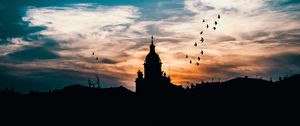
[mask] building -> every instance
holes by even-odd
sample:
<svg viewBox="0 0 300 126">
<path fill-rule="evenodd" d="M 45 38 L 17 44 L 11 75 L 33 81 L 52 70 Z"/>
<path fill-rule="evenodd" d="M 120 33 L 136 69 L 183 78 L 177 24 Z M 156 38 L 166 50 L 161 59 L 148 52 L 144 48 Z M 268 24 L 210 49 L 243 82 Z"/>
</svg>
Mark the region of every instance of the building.
<svg viewBox="0 0 300 126">
<path fill-rule="evenodd" d="M 183 92 L 183 88 L 180 86 L 173 85 L 169 76 L 166 76 L 166 73 L 161 70 L 162 63 L 160 58 L 158 54 L 155 51 L 155 46 L 153 42 L 153 35 L 151 38 L 150 53 L 146 56 L 144 64 L 144 76 L 140 69 L 137 73 L 136 86 L 136 93 L 139 95 L 171 95 L 180 94 L 180 92 Z"/>
</svg>

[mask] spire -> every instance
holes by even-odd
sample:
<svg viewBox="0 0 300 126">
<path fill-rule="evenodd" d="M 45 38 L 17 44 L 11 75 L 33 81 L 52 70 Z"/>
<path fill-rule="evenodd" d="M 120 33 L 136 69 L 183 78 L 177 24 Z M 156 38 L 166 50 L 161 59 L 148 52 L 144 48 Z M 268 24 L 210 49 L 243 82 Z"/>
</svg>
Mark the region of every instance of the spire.
<svg viewBox="0 0 300 126">
<path fill-rule="evenodd" d="M 153 41 L 154 37 L 152 35 L 151 39 L 151 43 L 153 46 Z"/>
<path fill-rule="evenodd" d="M 153 42 L 154 41 L 154 37 L 152 35 L 151 39 L 150 52 L 151 54 L 151 52 L 154 53 L 155 51 L 155 46 Z"/>
</svg>

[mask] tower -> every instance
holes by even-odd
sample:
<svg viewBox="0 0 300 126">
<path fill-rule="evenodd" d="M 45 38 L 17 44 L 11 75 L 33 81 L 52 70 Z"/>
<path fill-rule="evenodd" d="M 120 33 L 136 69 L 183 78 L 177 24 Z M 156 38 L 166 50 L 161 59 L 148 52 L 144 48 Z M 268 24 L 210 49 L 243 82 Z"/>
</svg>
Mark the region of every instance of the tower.
<svg viewBox="0 0 300 126">
<path fill-rule="evenodd" d="M 152 35 L 151 40 L 150 51 L 148 55 L 146 56 L 144 64 L 144 69 L 145 79 L 148 80 L 155 80 L 159 79 L 162 75 L 161 66 L 162 64 L 159 56 L 155 51 L 155 46 L 153 42 L 153 37 Z"/>
<path fill-rule="evenodd" d="M 144 66 L 144 74 L 140 71 L 137 72 L 136 85 L 136 91 L 138 95 L 144 95 L 157 96 L 175 94 L 175 90 L 176 91 L 181 89 L 171 83 L 170 78 L 166 76 L 166 74 L 162 71 L 161 66 L 162 68 L 162 63 L 159 56 L 155 51 L 154 39 L 152 35 L 151 39 L 150 50 L 148 54 L 145 59 Z"/>
</svg>

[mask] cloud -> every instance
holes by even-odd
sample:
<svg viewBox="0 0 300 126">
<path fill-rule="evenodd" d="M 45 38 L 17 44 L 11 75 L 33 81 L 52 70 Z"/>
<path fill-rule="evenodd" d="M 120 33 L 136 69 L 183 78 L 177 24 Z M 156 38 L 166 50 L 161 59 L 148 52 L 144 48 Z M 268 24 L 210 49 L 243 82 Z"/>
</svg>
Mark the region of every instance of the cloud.
<svg viewBox="0 0 300 126">
<path fill-rule="evenodd" d="M 0 88 L 0 89 L 7 88 L 13 88 L 16 90 L 23 92 L 27 92 L 31 90 L 48 91 L 51 89 L 58 89 L 62 88 L 71 84 L 76 84 L 87 85 L 88 83 L 88 77 L 92 82 L 96 82 L 96 76 L 99 76 L 101 78 L 100 82 L 101 87 L 106 87 L 119 86 L 120 82 L 116 81 L 119 79 L 113 76 L 109 76 L 101 74 L 94 73 L 74 70 L 49 68 L 32 67 L 28 64 L 26 68 L 22 65 L 8 65 L 0 64 L 0 76 L 3 77 L 1 81 Z M 112 83 L 107 83 L 109 82 L 114 82 Z"/>
<path fill-rule="evenodd" d="M 62 48 L 67 49 L 76 49 L 76 51 L 68 52 L 64 50 L 61 52 L 57 52 L 63 55 L 77 55 L 87 55 L 86 53 L 92 51 L 92 50 L 97 51 L 97 50 L 102 51 L 119 47 L 118 37 L 127 37 L 126 32 L 129 26 L 134 23 L 135 19 L 139 17 L 138 8 L 131 6 L 118 6 L 110 7 L 98 5 L 90 4 L 78 4 L 65 7 L 52 7 L 36 8 L 32 7 L 28 9 L 27 14 L 22 20 L 29 22 L 30 26 L 42 26 L 47 28 L 47 30 L 44 30 L 39 33 L 40 34 L 47 37 L 57 41 Z M 105 45 L 109 45 L 110 43 L 110 47 L 102 46 L 100 45 Z M 77 50 L 79 49 L 87 49 L 85 50 Z"/>
<path fill-rule="evenodd" d="M 130 6 L 120 6 L 112 7 L 98 6 L 91 4 L 83 4 L 86 6 L 82 6 L 82 4 L 76 4 L 68 7 L 53 7 L 37 8 L 31 7 L 27 12 L 27 16 L 23 18 L 23 20 L 29 22 L 31 26 L 44 26 L 49 29 L 41 33 L 41 34 L 50 36 L 57 35 L 58 39 L 65 39 L 60 35 L 69 35 L 64 37 L 70 38 L 78 35 L 94 37 L 104 38 L 114 33 L 122 32 L 126 29 L 126 25 L 133 23 L 134 19 L 138 17 L 138 9 L 134 7 Z"/>
<path fill-rule="evenodd" d="M 102 58 L 100 62 L 106 64 L 114 64 L 118 63 L 118 62 L 112 59 L 104 58 L 103 59 Z"/>
<path fill-rule="evenodd" d="M 22 40 L 24 39 L 18 38 L 10 38 L 12 39 L 2 40 L 3 41 L 7 41 L 10 43 L 6 44 L 0 45 L 0 56 L 4 56 L 8 54 L 16 51 L 23 48 L 24 46 L 28 46 L 32 45 L 32 43 Z"/>
<path fill-rule="evenodd" d="M 277 73 L 282 73 L 280 74 L 291 72 L 289 71 L 298 72 L 300 69 L 300 54 L 299 52 L 297 53 L 285 53 L 274 55 L 271 57 L 267 57 L 260 60 L 264 61 L 261 63 L 270 64 L 267 71 L 268 74 L 277 74 L 279 76 L 281 75 Z M 283 76 L 282 74 L 281 76 Z"/>
<path fill-rule="evenodd" d="M 73 5 L 68 7 L 31 8 L 28 12 L 27 17 L 23 19 L 28 21 L 34 26 L 45 26 L 49 29 L 41 32 L 41 34 L 66 43 L 60 43 L 65 50 L 57 51 L 61 56 L 69 56 L 71 53 L 73 58 L 80 56 L 88 58 L 91 51 L 95 51 L 101 57 L 109 57 L 113 59 L 124 59 L 116 61 L 107 60 L 101 63 L 112 63 L 119 66 L 126 67 L 125 71 L 130 73 L 139 68 L 131 66 L 132 62 L 138 60 L 142 64 L 144 56 L 148 53 L 146 44 L 149 39 L 145 39 L 145 36 L 152 35 L 156 35 L 157 52 L 159 52 L 164 63 L 170 65 L 179 68 L 173 68 L 181 71 L 175 71 L 181 73 L 185 70 L 190 72 L 195 76 L 192 80 L 196 81 L 200 79 L 205 79 L 217 76 L 228 78 L 244 74 L 255 74 L 266 69 L 251 64 L 255 58 L 266 56 L 271 56 L 279 52 L 270 48 L 274 47 L 289 52 L 295 51 L 298 48 L 290 49 L 294 44 L 278 47 L 282 41 L 297 41 L 298 32 L 294 29 L 299 26 L 299 22 L 292 16 L 288 13 L 283 12 L 279 10 L 273 10 L 269 7 L 269 3 L 263 0 L 247 0 L 243 1 L 233 0 L 219 1 L 204 0 L 200 1 L 190 0 L 186 0 L 183 4 L 182 8 L 167 8 L 166 10 L 176 12 L 180 11 L 187 15 L 180 17 L 181 13 L 164 13 L 165 16 L 153 19 L 149 18 L 142 19 L 143 15 L 152 15 L 139 12 L 142 9 L 131 6 L 119 7 L 107 7 L 90 4 L 82 6 Z M 186 66 L 186 60 L 173 55 L 180 54 L 188 54 L 195 58 L 200 49 L 193 48 L 192 43 L 198 40 L 198 35 L 200 30 L 204 30 L 205 43 L 202 48 L 205 53 L 202 62 L 202 66 L 198 71 L 193 71 L 195 66 Z M 205 25 L 201 26 L 202 18 L 207 19 L 207 23 L 212 23 L 216 18 L 217 14 L 221 14 L 222 17 L 219 23 L 217 32 L 203 29 Z M 109 73 L 114 74 L 120 73 L 114 67 L 110 66 L 110 70 L 105 70 Z M 174 82 L 182 82 L 180 78 L 188 78 L 183 75 L 174 78 Z M 206 75 L 196 76 L 199 72 L 208 74 Z M 143 51 L 137 55 L 134 51 Z M 218 68 L 221 74 L 215 73 Z M 280 40 L 281 34 L 285 39 Z M 107 17 L 104 19 L 97 19 L 100 17 Z M 67 24 L 68 20 L 72 20 L 72 22 Z M 238 57 L 243 59 L 236 59 L 233 57 Z M 74 13 L 80 16 L 73 16 Z M 124 57 L 119 54 L 126 54 Z M 185 68 L 180 67 L 185 64 Z M 242 62 L 251 62 L 246 64 Z M 85 16 L 85 19 L 80 18 Z M 159 9 L 165 10 L 165 8 Z M 77 26 L 76 24 L 82 24 Z M 95 43 L 101 41 L 101 43 Z M 105 66 L 101 66 L 100 69 Z M 159 4 L 157 6 L 163 5 Z M 133 68 L 133 70 L 128 69 Z"/>
<path fill-rule="evenodd" d="M 185 1 L 185 7 L 186 9 L 195 13 L 199 13 L 201 11 L 213 10 L 216 9 L 212 6 L 207 4 L 205 4 L 201 1 Z"/>
<path fill-rule="evenodd" d="M 7 39 L 10 44 L 1 45 L 1 62 L 7 65 L 17 63 L 20 68 L 26 67 L 34 69 L 36 71 L 30 71 L 30 73 L 38 72 L 38 70 L 42 71 L 45 69 L 56 69 L 55 71 L 59 74 L 64 73 L 58 70 L 78 70 L 80 74 L 87 72 L 95 74 L 100 74 L 104 79 L 105 83 L 118 84 L 123 84 L 122 76 L 127 76 L 128 72 L 120 66 L 114 68 L 113 64 L 121 63 L 119 61 L 126 61 L 129 52 L 120 53 L 119 51 L 125 50 L 135 44 L 135 42 L 125 41 L 121 42 L 119 37 L 128 39 L 128 35 L 125 34 L 129 26 L 135 22 L 135 19 L 139 17 L 138 8 L 131 6 L 112 6 L 112 7 L 93 4 L 73 4 L 62 7 L 27 7 L 28 10 L 22 20 L 28 23 L 30 27 L 43 27 L 44 29 L 39 32 L 30 34 L 30 35 L 11 39 Z M 91 55 L 91 52 L 95 52 L 96 56 L 100 57 L 101 61 L 100 64 L 95 62 L 95 58 Z M 135 88 L 132 86 L 127 86 L 131 89 Z M 46 74 L 40 74 L 45 75 L 44 78 L 47 78 Z"/>
<path fill-rule="evenodd" d="M 56 54 L 44 48 L 40 47 L 33 47 L 35 48 L 31 48 L 15 52 L 8 55 L 10 57 L 23 61 L 31 61 L 38 60 L 55 59 L 60 57 Z"/>
<path fill-rule="evenodd" d="M 17 67 L 27 67 L 37 69 L 42 69 L 68 70 L 78 71 L 78 75 L 88 73 L 99 74 L 103 76 L 105 82 L 112 84 L 120 83 L 134 90 L 134 82 L 136 75 L 136 71 L 143 68 L 144 59 L 149 50 L 150 35 L 154 35 L 156 48 L 163 62 L 163 68 L 167 73 L 171 73 L 172 82 L 179 84 L 190 82 L 197 82 L 214 78 L 227 79 L 238 76 L 254 76 L 258 74 L 270 76 L 272 72 L 280 74 L 283 69 L 278 69 L 281 64 L 298 71 L 299 65 L 295 64 L 297 52 L 300 50 L 299 39 L 300 14 L 297 10 L 298 4 L 290 4 L 288 0 L 275 1 L 261 0 L 187 0 L 177 1 L 157 1 L 131 5 L 105 6 L 95 3 L 85 3 L 50 6 L 33 6 L 26 8 L 26 15 L 21 19 L 29 24 L 29 28 L 42 28 L 29 35 L 20 37 L 12 37 L 8 40 L 9 44 L 0 45 L 1 56 L 7 57 L 11 54 L 37 48 L 45 48 L 44 52 L 57 55 L 60 59 L 54 58 L 46 59 L 32 56 L 32 60 L 19 63 Z M 204 31 L 205 42 L 196 47 L 192 45 L 199 40 L 199 31 Z M 214 20 L 218 20 L 217 31 L 205 28 L 206 24 L 213 26 Z M 201 57 L 200 66 L 195 65 L 195 59 L 199 56 Z M 187 53 L 194 63 L 189 65 L 189 59 L 184 58 Z M 221 14 L 221 20 L 217 19 L 217 14 Z M 200 50 L 204 50 L 204 55 L 200 55 Z M 100 62 L 94 59 L 99 56 Z M 207 19 L 205 23 L 201 23 L 203 19 Z"/>
<path fill-rule="evenodd" d="M 224 79 L 228 79 L 237 76 L 264 74 L 264 76 L 270 76 L 269 69 L 277 69 L 271 66 L 275 64 L 273 63 L 267 64 L 268 60 L 257 61 L 256 59 L 264 59 L 264 57 L 275 57 L 279 54 L 291 53 L 295 53 L 300 49 L 298 39 L 300 34 L 297 28 L 299 27 L 300 23 L 296 17 L 300 17 L 299 12 L 287 12 L 281 9 L 274 9 L 267 0 L 244 0 L 246 1 L 230 0 L 221 1 L 213 0 L 203 0 L 199 1 L 195 0 L 186 0 L 184 3 L 184 9 L 195 14 L 186 18 L 187 20 L 161 22 L 160 28 L 163 28 L 165 32 L 170 32 L 174 38 L 178 39 L 181 38 L 181 42 L 175 44 L 182 49 L 175 49 L 174 45 L 169 40 L 163 47 L 172 49 L 167 49 L 163 53 L 163 58 L 170 57 L 166 59 L 178 63 L 171 63 L 171 65 L 176 67 L 173 72 L 176 83 L 184 83 L 192 80 L 196 82 L 202 79 L 209 79 L 213 77 L 219 77 Z M 186 64 L 187 60 L 183 62 L 177 60 L 183 60 L 185 58 L 164 56 L 168 54 L 173 55 L 181 54 L 184 57 L 184 54 L 188 54 L 194 58 L 198 55 L 200 49 L 194 49 L 192 45 L 198 39 L 197 35 L 203 28 L 207 24 L 202 24 L 202 19 L 206 19 L 211 26 L 215 19 L 216 20 L 217 14 L 221 14 L 221 20 L 218 21 L 217 32 L 212 32 L 213 30 L 204 30 L 205 43 L 199 47 L 204 50 L 205 54 L 202 58 L 199 69 L 195 71 L 195 66 L 178 67 Z M 290 62 L 283 63 L 288 66 L 293 64 Z M 182 74 L 182 71 L 189 72 L 190 74 Z M 276 70 L 277 74 L 282 73 L 278 70 Z M 257 62 L 262 62 L 258 66 Z M 279 5 L 280 1 L 275 4 Z M 298 68 L 294 68 L 299 72 Z"/>
</svg>

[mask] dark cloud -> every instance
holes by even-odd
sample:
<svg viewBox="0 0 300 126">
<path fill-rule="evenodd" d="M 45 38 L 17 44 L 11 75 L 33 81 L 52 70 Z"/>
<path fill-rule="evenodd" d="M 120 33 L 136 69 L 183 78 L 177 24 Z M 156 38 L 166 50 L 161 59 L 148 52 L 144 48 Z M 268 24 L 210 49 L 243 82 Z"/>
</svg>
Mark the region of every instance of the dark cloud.
<svg viewBox="0 0 300 126">
<path fill-rule="evenodd" d="M 221 9 L 224 14 L 235 14 L 239 12 L 240 11 L 236 8 L 223 8 Z"/>
<path fill-rule="evenodd" d="M 174 56 L 176 59 L 185 59 L 186 53 L 182 52 L 176 52 Z"/>
<path fill-rule="evenodd" d="M 61 88 L 67 85 L 73 84 L 77 84 L 83 81 L 81 80 L 80 80 L 78 76 L 72 75 L 73 73 L 69 71 L 58 71 L 43 69 L 30 69 L 17 67 L 1 65 L 1 69 L 0 76 L 4 78 L 2 79 L 1 80 L 0 89 L 7 88 L 14 88 L 19 91 L 26 92 L 30 90 L 41 90 L 46 91 L 50 89 L 54 89 Z"/>
<path fill-rule="evenodd" d="M 42 47 L 32 47 L 34 48 L 30 48 L 23 50 L 15 52 L 9 54 L 8 56 L 13 58 L 17 60 L 24 61 L 42 60 L 47 59 L 55 59 L 60 57 L 56 54 Z"/>
<path fill-rule="evenodd" d="M 277 71 L 277 73 L 284 72 L 292 70 L 297 71 L 300 73 L 300 53 L 285 53 L 283 54 L 279 54 L 271 56 L 272 57 L 261 58 L 261 61 L 268 65 L 269 65 L 269 71 Z"/>
<path fill-rule="evenodd" d="M 286 54 L 282 54 L 277 56 L 278 58 L 279 59 L 275 58 L 272 60 L 275 60 L 277 62 L 276 60 L 280 60 L 280 63 L 282 60 L 282 63 L 285 63 L 297 66 L 298 67 L 300 67 L 300 53 L 284 53 Z"/>
<path fill-rule="evenodd" d="M 242 76 L 250 76 L 254 77 L 257 75 L 265 77 L 265 78 L 272 77 L 284 76 L 292 74 L 299 74 L 300 72 L 300 53 L 282 53 L 284 54 L 279 54 L 268 56 L 261 56 L 259 57 L 257 56 L 245 58 L 248 60 L 242 60 L 241 56 L 234 56 L 238 59 L 240 58 L 240 60 L 235 60 L 233 58 L 232 62 L 213 63 L 205 66 L 201 72 L 210 73 L 216 77 L 227 77 L 228 79 L 233 77 Z"/>
<path fill-rule="evenodd" d="M 266 37 L 272 33 L 261 31 L 255 31 L 251 34 L 244 34 L 244 36 L 243 37 L 248 40 L 254 39 L 258 37 Z"/>
<path fill-rule="evenodd" d="M 121 33 L 126 31 L 127 29 L 128 31 L 129 25 L 127 24 L 119 24 L 117 25 L 107 25 L 101 28 L 100 30 L 102 31 L 106 31 L 110 32 L 117 31 L 121 32 Z M 122 29 L 120 30 L 115 29 L 118 27 L 122 27 Z"/>
<path fill-rule="evenodd" d="M 236 39 L 234 37 L 230 36 L 221 36 L 216 39 L 223 42 L 228 41 L 235 41 Z"/>
<path fill-rule="evenodd" d="M 127 50 L 136 49 L 138 49 L 142 47 L 146 47 L 144 46 L 150 43 L 150 35 L 149 38 L 141 37 L 142 38 L 128 39 L 124 39 L 120 41 L 122 42 L 126 42 L 130 41 L 131 42 L 135 42 L 135 44 L 129 47 Z"/>
<path fill-rule="evenodd" d="M 278 9 L 285 11 L 290 11 L 288 12 L 295 11 L 300 11 L 300 1 L 298 0 L 279 0 L 281 1 L 277 0 L 279 1 L 266 1 L 269 3 L 269 7 L 275 10 L 279 10 Z"/>
<path fill-rule="evenodd" d="M 214 7 L 204 4 L 203 3 L 199 1 L 200 2 L 197 2 L 194 6 L 198 8 L 200 10 L 204 10 L 202 11 L 207 10 L 211 10 L 216 9 Z"/>
<path fill-rule="evenodd" d="M 22 37 L 22 41 L 23 40 L 27 42 L 34 42 L 40 44 L 41 46 L 50 50 L 57 50 L 61 49 L 60 47 L 60 43 L 65 43 L 65 41 L 61 41 L 55 40 L 54 39 L 47 36 L 36 33 L 32 34 L 31 34 L 24 37 Z"/>
<path fill-rule="evenodd" d="M 300 29 L 296 28 L 294 29 L 279 31 L 271 31 L 267 32 L 263 31 L 255 31 L 252 33 L 242 33 L 241 36 L 242 37 L 246 40 L 252 40 L 258 43 L 274 43 L 291 44 L 300 44 Z M 260 38 L 265 38 L 263 39 L 258 39 Z"/>
<path fill-rule="evenodd" d="M 149 35 L 153 35 L 166 36 L 171 36 L 175 33 L 165 31 L 164 28 L 163 28 L 160 26 L 156 24 L 152 24 L 147 26 L 146 27 L 147 32 Z"/>
<path fill-rule="evenodd" d="M 228 77 L 232 78 L 233 77 L 242 76 L 243 72 L 242 74 L 241 71 L 234 70 L 240 67 L 246 67 L 251 65 L 241 62 L 225 62 L 223 63 L 213 63 L 209 65 L 208 65 L 204 68 L 203 69 L 204 72 L 213 74 L 214 75 L 216 76 L 214 77 Z"/>
<path fill-rule="evenodd" d="M 43 45 L 41 46 L 46 47 L 49 49 L 54 49 L 55 50 L 60 48 L 59 42 L 58 42 L 55 40 L 47 38 L 43 38 L 42 42 L 43 40 Z"/>
<path fill-rule="evenodd" d="M 161 42 L 175 43 L 179 43 L 185 41 L 185 39 L 177 38 L 173 38 L 169 37 L 171 38 L 160 38 L 156 41 Z"/>
<path fill-rule="evenodd" d="M 276 41 L 284 43 L 296 44 L 300 44 L 300 29 L 290 29 L 292 30 L 283 31 L 279 31 L 275 32 L 273 36 L 275 36 L 267 39 L 270 41 Z"/>
<path fill-rule="evenodd" d="M 257 31 L 259 30 L 255 31 L 251 33 L 239 33 L 240 36 L 245 40 L 254 40 L 258 37 L 264 37 L 269 35 L 270 33 L 271 32 Z"/>
<path fill-rule="evenodd" d="M 100 60 L 100 63 L 109 64 L 117 64 L 119 62 L 117 61 L 112 59 L 106 58 L 104 58 Z"/>
<path fill-rule="evenodd" d="M 97 74 L 100 78 L 102 88 L 103 87 L 119 86 L 120 82 L 119 83 L 119 78 L 115 78 L 114 76 L 109 76 L 105 74 L 90 73 L 86 72 L 70 70 L 62 69 L 39 68 L 24 68 L 26 67 L 8 65 L 0 64 L 0 74 L 1 78 L 0 83 L 0 90 L 6 88 L 14 88 L 19 91 L 23 92 L 27 92 L 30 90 L 36 90 L 45 91 L 62 88 L 69 85 L 78 84 L 85 85 L 89 84 L 87 82 L 88 78 L 90 78 L 92 82 L 96 82 L 95 78 Z"/>
</svg>

